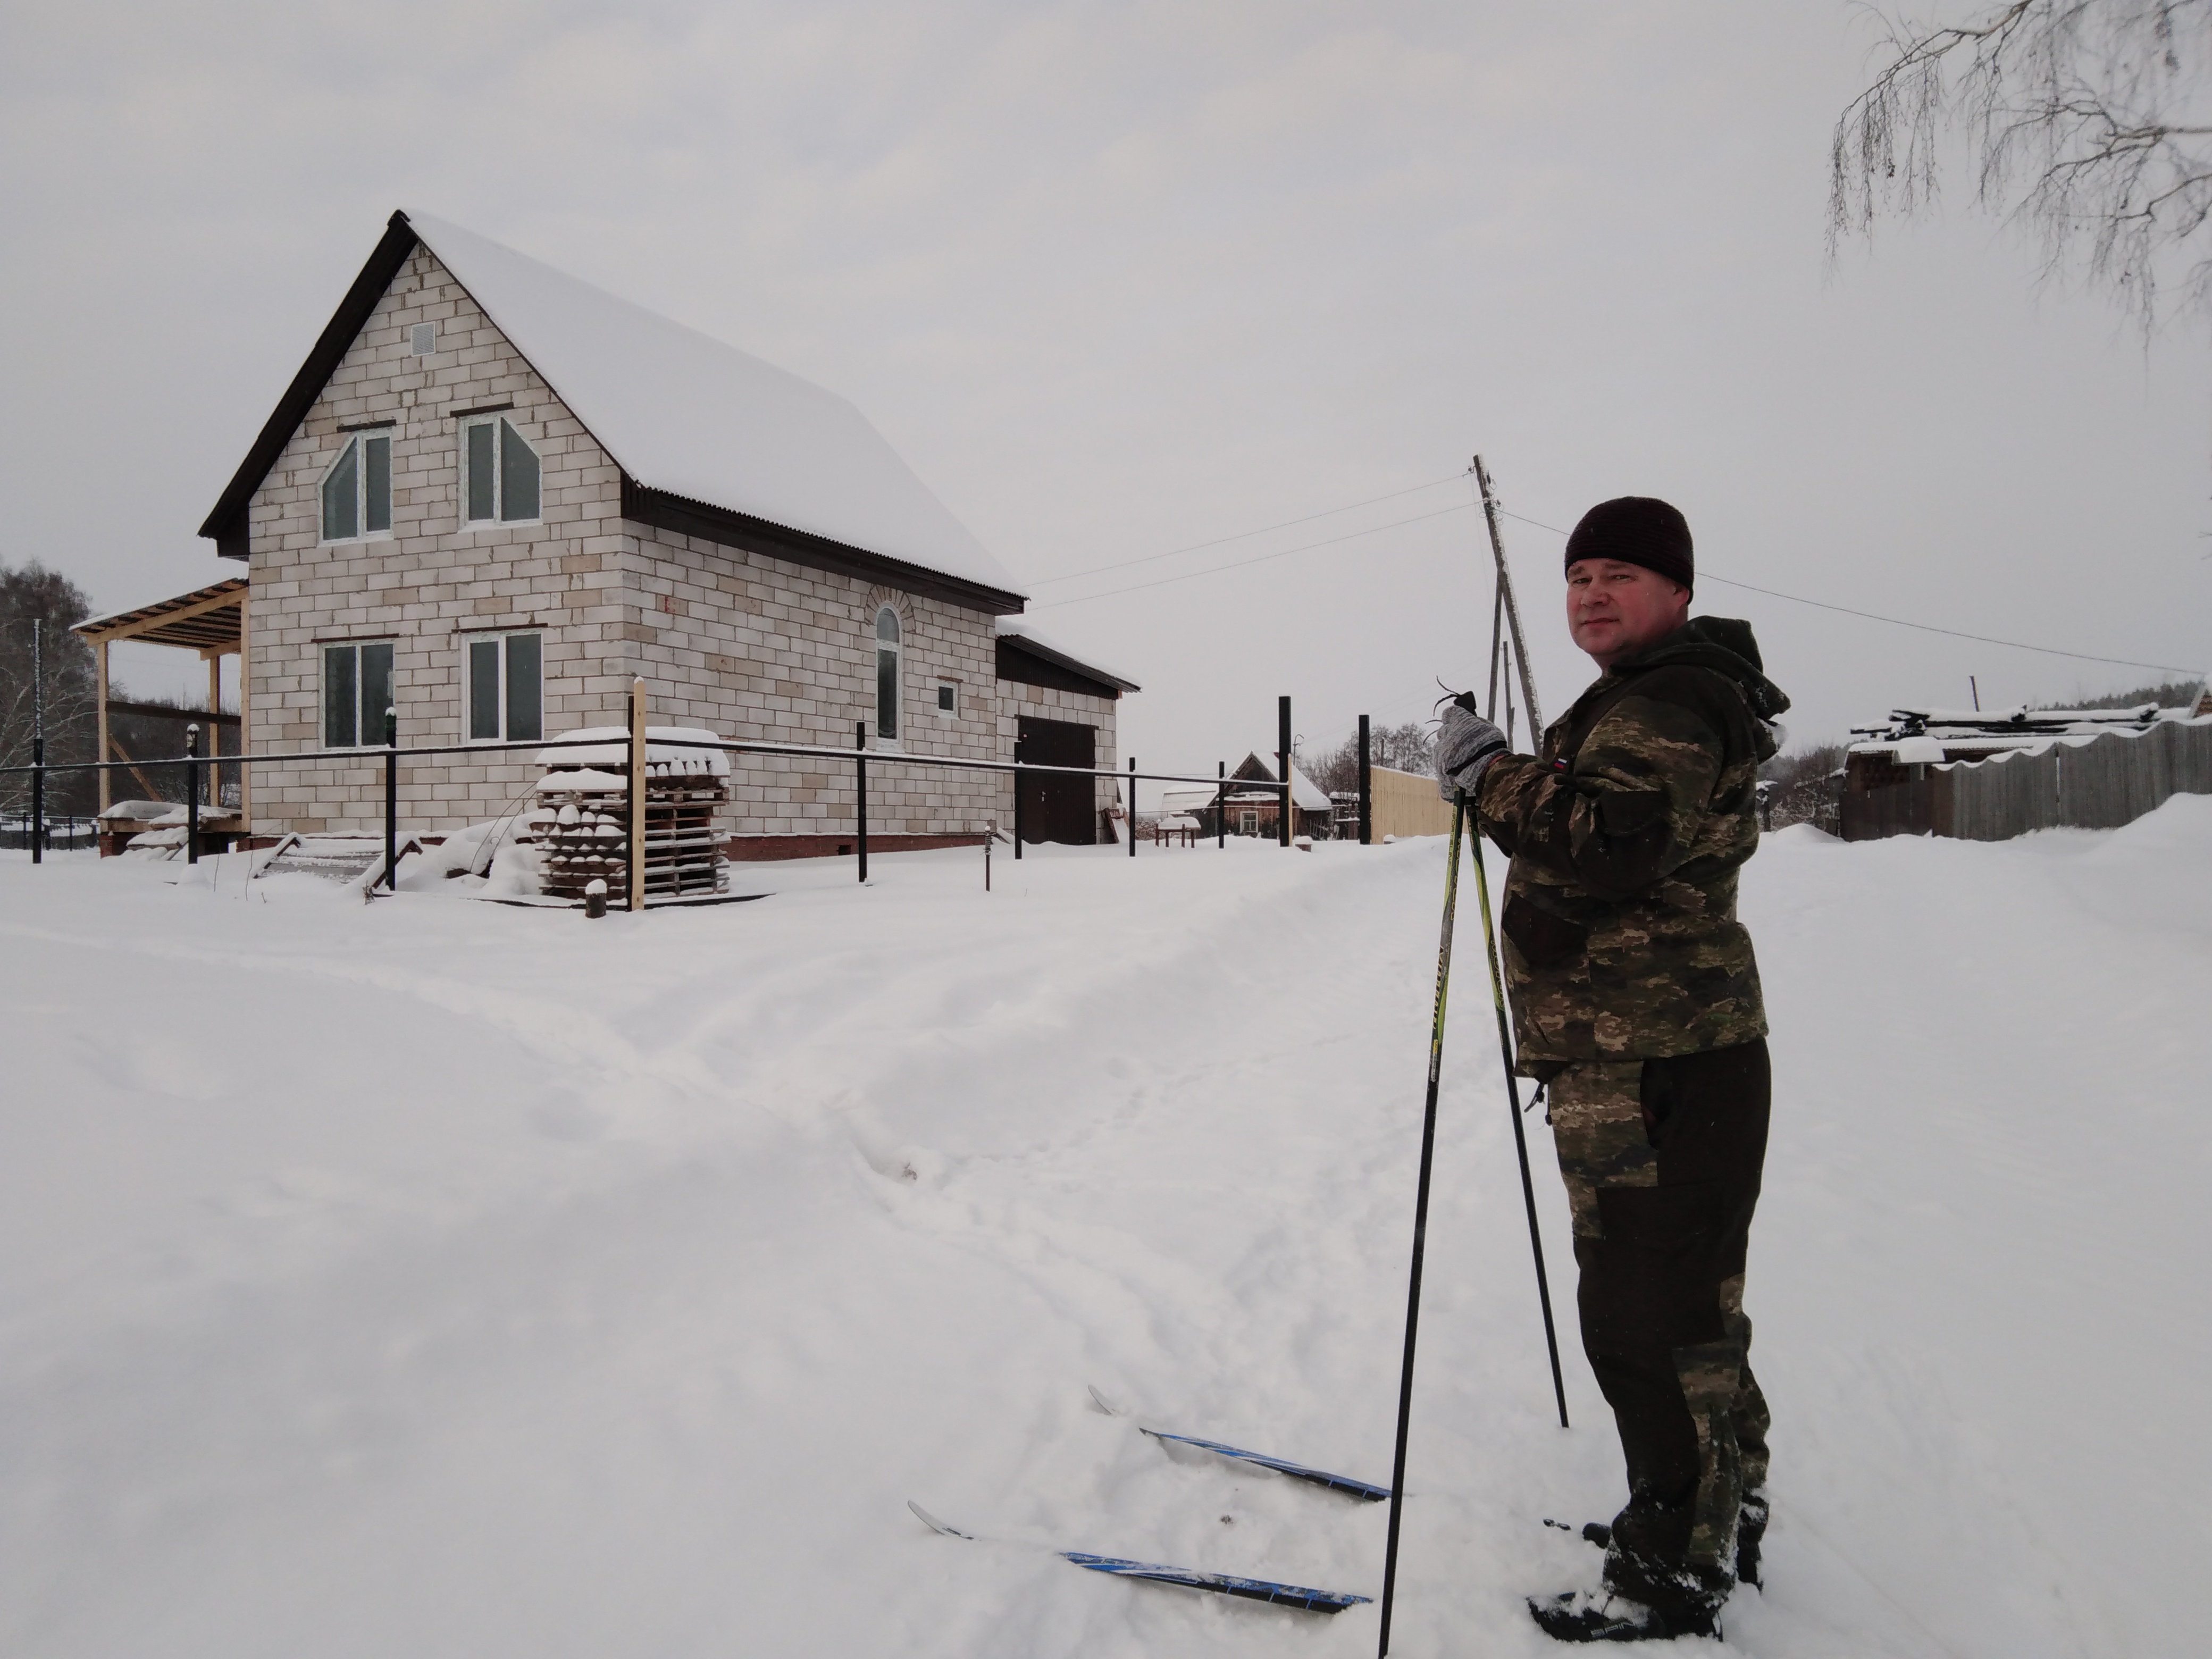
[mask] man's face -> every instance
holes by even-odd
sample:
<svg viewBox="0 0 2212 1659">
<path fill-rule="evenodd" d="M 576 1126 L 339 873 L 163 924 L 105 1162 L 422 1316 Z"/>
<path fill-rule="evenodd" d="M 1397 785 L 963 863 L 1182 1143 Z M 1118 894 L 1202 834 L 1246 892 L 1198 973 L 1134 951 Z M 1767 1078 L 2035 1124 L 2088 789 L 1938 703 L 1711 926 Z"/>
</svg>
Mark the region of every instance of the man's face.
<svg viewBox="0 0 2212 1659">
<path fill-rule="evenodd" d="M 1567 620 L 1573 642 L 1606 670 L 1667 636 L 1686 619 L 1690 591 L 1645 567 L 1598 557 L 1577 561 L 1567 568 Z"/>
</svg>

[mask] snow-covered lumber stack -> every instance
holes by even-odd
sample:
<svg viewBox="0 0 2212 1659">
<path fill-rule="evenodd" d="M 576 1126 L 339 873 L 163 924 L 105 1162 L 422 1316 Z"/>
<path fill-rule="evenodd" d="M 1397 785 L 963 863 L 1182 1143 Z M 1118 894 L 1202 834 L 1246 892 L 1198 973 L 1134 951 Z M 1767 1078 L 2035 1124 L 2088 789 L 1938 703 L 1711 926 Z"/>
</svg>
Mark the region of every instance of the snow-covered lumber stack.
<svg viewBox="0 0 2212 1659">
<path fill-rule="evenodd" d="M 604 879 L 610 904 L 618 908 L 629 903 L 630 799 L 629 733 L 622 727 L 600 727 L 562 733 L 562 740 L 605 739 L 580 748 L 546 748 L 538 757 L 545 772 L 535 787 L 540 805 L 529 815 L 529 839 L 541 855 L 545 894 L 582 902 L 589 882 Z M 675 747 L 678 743 L 719 742 L 718 735 L 703 728 L 647 727 L 644 891 L 647 901 L 723 892 L 726 886 L 726 868 L 714 822 L 716 810 L 728 799 L 728 761 L 722 750 Z"/>
</svg>

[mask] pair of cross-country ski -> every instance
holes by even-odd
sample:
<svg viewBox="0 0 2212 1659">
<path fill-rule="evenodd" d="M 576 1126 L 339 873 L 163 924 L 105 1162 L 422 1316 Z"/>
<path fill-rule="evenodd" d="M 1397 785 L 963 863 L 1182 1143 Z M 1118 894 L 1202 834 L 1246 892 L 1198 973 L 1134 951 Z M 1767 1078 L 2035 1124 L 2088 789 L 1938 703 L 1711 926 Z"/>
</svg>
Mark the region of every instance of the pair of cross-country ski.
<svg viewBox="0 0 2212 1659">
<path fill-rule="evenodd" d="M 1183 1586 L 1204 1591 L 1330 1614 L 1372 1600 L 1367 1596 L 1066 1550 L 1054 1550 L 1063 1559 L 1088 1571 Z M 1139 1420 L 1136 1425 L 1145 1433 L 1162 1442 L 1184 1445 L 1260 1467 L 1371 1503 L 1390 1496 L 1388 1487 L 1196 1437 L 1170 1432 Z M 975 1541 L 987 1541 L 943 1522 L 909 1499 L 908 1509 L 939 1534 Z M 1126 1418 L 1131 1413 L 1093 1387 L 1089 1391 L 1098 1407 L 1109 1415 Z"/>
</svg>

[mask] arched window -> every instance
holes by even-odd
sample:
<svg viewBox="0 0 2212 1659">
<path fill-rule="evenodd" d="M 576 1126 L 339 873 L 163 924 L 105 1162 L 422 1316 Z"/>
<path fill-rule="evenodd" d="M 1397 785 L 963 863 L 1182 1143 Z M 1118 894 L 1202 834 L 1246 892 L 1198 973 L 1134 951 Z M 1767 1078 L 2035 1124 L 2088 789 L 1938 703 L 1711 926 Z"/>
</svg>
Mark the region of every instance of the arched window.
<svg viewBox="0 0 2212 1659">
<path fill-rule="evenodd" d="M 876 736 L 881 740 L 896 742 L 899 739 L 902 677 L 902 634 L 897 611 L 888 604 L 879 609 L 876 619 Z"/>
</svg>

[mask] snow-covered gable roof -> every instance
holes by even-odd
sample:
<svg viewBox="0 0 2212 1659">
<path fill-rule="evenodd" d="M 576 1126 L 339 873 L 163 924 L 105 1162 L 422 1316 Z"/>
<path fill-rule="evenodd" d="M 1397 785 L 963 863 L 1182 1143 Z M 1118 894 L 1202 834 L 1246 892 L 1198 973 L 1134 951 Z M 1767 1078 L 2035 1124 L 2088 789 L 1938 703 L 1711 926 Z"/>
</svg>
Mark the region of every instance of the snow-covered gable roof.
<svg viewBox="0 0 2212 1659">
<path fill-rule="evenodd" d="M 1018 610 L 1023 601 L 1006 571 L 934 495 L 849 401 L 738 349 L 672 321 L 480 235 L 430 216 L 399 213 L 203 532 L 229 554 L 243 556 L 243 508 L 398 269 L 418 242 L 432 252 L 638 489 L 776 526 L 946 579 L 994 611 Z"/>
<path fill-rule="evenodd" d="M 1329 811 L 1332 805 L 1329 797 L 1293 763 L 1291 769 L 1291 794 L 1295 806 L 1301 811 Z M 1256 750 L 1249 753 L 1244 763 L 1230 774 L 1232 783 L 1239 777 L 1279 781 L 1271 762 Z"/>
</svg>

